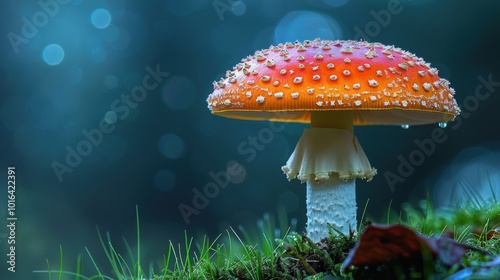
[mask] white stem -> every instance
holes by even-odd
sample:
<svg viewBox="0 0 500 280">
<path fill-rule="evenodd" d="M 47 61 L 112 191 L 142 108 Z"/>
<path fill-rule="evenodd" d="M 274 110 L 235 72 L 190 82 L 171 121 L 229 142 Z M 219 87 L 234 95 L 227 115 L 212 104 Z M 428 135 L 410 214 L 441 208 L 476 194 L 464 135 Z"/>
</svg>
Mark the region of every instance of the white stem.
<svg viewBox="0 0 500 280">
<path fill-rule="evenodd" d="M 295 178 L 307 183 L 307 229 L 308 235 L 313 241 L 317 242 L 328 235 L 327 223 L 330 223 L 344 233 L 349 235 L 349 229 L 356 230 L 357 226 L 356 217 L 355 178 L 371 180 L 376 173 L 376 169 L 372 168 L 362 148 L 352 133 L 344 129 L 313 127 L 305 130 L 294 151 L 287 162 L 282 168 L 289 180 Z"/>
<path fill-rule="evenodd" d="M 320 181 L 311 180 L 307 181 L 307 236 L 315 242 L 319 242 L 323 238 L 328 236 L 328 230 L 327 223 L 338 229 L 344 234 L 349 235 L 349 230 L 357 230 L 357 225 L 356 214 L 357 208 L 356 204 L 355 183 L 355 179 L 342 180 L 332 175 L 329 179 Z"/>
</svg>

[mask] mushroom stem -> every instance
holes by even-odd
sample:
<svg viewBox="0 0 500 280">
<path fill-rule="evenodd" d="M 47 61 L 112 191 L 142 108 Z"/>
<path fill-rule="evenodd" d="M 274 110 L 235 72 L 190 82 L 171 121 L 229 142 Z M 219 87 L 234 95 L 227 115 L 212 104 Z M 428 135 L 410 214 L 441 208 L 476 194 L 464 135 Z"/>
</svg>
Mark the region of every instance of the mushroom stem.
<svg viewBox="0 0 500 280">
<path fill-rule="evenodd" d="M 311 180 L 307 180 L 307 191 L 306 195 L 307 213 L 307 234 L 312 240 L 317 242 L 328 235 L 327 222 L 345 234 L 349 235 L 349 229 L 354 230 L 357 228 L 356 211 L 357 211 L 355 189 L 355 178 L 347 179 L 339 179 L 337 174 L 331 174 L 329 178 L 321 181 Z M 331 128 L 348 131 L 353 134 L 354 115 L 353 111 L 311 111 L 311 128 Z M 335 145 L 335 143 L 330 144 Z"/>
<path fill-rule="evenodd" d="M 311 122 L 310 124 L 311 128 L 333 128 L 340 129 L 348 131 L 352 134 L 353 133 L 354 119 L 354 115 L 353 111 L 311 111 Z"/>
<path fill-rule="evenodd" d="M 328 222 L 343 233 L 348 235 L 350 230 L 356 230 L 357 226 L 356 215 L 357 210 L 356 201 L 355 178 L 364 178 L 369 180 L 376 174 L 376 170 L 372 168 L 364 152 L 353 133 L 353 112 L 345 111 L 329 112 L 311 112 L 311 128 L 305 129 L 303 134 L 290 158 L 282 169 L 287 175 L 288 179 L 296 178 L 307 182 L 307 234 L 313 241 L 318 242 L 323 238 L 328 236 Z"/>
<path fill-rule="evenodd" d="M 307 236 L 315 242 L 319 242 L 323 238 L 328 237 L 328 229 L 327 224 L 331 224 L 336 229 L 349 236 L 349 230 L 357 230 L 357 224 L 356 216 L 357 210 L 355 188 L 355 179 L 340 179 L 334 175 L 324 181 L 307 180 L 306 205 L 307 203 Z"/>
</svg>

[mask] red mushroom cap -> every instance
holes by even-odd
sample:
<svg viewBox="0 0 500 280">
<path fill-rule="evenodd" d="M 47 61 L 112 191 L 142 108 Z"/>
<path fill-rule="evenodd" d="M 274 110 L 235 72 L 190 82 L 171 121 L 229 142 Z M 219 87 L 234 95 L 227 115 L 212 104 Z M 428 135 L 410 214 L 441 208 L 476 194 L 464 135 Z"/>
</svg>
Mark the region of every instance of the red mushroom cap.
<svg viewBox="0 0 500 280">
<path fill-rule="evenodd" d="M 253 55 L 243 59 L 219 81 L 214 83 L 214 92 L 208 96 L 208 106 L 213 114 L 239 119 L 284 121 L 310 123 L 310 111 L 350 110 L 354 112 L 354 124 L 360 125 L 381 124 L 423 124 L 450 121 L 460 112 L 448 81 L 439 77 L 437 69 L 433 68 L 421 58 L 393 46 L 387 46 L 380 43 L 349 41 L 329 41 L 317 40 L 282 44 L 258 51 Z"/>
</svg>

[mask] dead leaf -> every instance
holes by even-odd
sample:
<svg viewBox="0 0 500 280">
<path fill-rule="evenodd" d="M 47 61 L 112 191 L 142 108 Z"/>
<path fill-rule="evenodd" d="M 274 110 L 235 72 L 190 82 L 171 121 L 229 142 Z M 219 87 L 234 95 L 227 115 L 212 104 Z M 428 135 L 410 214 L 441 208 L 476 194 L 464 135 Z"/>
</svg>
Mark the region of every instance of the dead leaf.
<svg viewBox="0 0 500 280">
<path fill-rule="evenodd" d="M 451 265 L 458 263 L 466 252 L 469 249 L 485 252 L 470 246 L 458 243 L 452 239 L 444 237 L 438 238 L 434 238 L 419 234 L 412 229 L 402 225 L 384 226 L 374 225 L 370 225 L 364 231 L 355 247 L 350 251 L 342 266 L 342 270 L 347 271 L 348 266 L 370 266 L 390 264 L 395 264 L 404 265 L 413 264 L 417 265 L 422 264 L 423 260 L 429 256 L 429 252 L 432 258 L 438 258 L 446 264 Z"/>
</svg>

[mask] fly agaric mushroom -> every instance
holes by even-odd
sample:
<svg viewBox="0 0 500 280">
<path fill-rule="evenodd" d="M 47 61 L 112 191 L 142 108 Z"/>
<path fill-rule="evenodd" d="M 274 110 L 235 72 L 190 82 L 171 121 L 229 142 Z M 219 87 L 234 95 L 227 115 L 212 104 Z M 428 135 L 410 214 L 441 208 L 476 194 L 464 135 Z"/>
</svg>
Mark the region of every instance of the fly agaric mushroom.
<svg viewBox="0 0 500 280">
<path fill-rule="evenodd" d="M 327 222 L 346 234 L 357 227 L 356 215 L 355 178 L 361 178 L 370 181 L 376 173 L 376 169 L 372 168 L 364 152 L 353 133 L 353 125 L 416 125 L 432 123 L 444 123 L 454 119 L 460 111 L 454 98 L 454 91 L 447 80 L 440 78 L 437 70 L 415 55 L 396 47 L 377 43 L 350 41 L 326 41 L 317 39 L 271 46 L 243 59 L 219 81 L 214 82 L 214 92 L 208 96 L 208 106 L 213 114 L 236 119 L 281 121 L 287 122 L 310 123 L 310 128 L 306 128 L 293 153 L 282 169 L 290 180 L 294 178 L 307 182 L 307 235 L 315 242 L 328 235 Z"/>
</svg>

